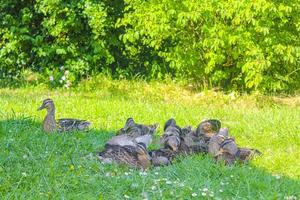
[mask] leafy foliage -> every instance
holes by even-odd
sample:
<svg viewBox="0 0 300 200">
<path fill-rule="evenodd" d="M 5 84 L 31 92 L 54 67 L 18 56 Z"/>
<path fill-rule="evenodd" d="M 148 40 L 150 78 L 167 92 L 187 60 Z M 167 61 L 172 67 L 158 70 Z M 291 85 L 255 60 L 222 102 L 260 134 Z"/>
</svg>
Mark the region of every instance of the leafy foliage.
<svg viewBox="0 0 300 200">
<path fill-rule="evenodd" d="M 44 74 L 53 85 L 63 85 L 67 87 L 81 79 L 107 69 L 116 75 L 130 77 L 137 76 L 145 76 L 149 78 L 163 78 L 170 75 L 179 79 L 185 79 L 204 86 L 212 87 L 219 86 L 228 89 L 274 91 L 290 91 L 300 87 L 300 39 L 299 35 L 300 27 L 300 5 L 298 0 L 285 1 L 259 0 L 255 1 L 213 0 L 202 1 L 190 0 L 160 0 L 150 0 L 146 1 L 138 0 L 113 1 L 103 0 L 99 1 L 87 0 L 83 1 L 75 0 L 64 1 L 60 0 L 25 0 L 21 2 L 4 0 L 0 4 L 0 18 L 2 22 L 0 26 L 0 77 L 17 80 L 26 68 Z"/>
<path fill-rule="evenodd" d="M 99 71 L 104 67 L 114 62 L 114 58 L 110 50 L 110 46 L 115 44 L 115 40 L 116 36 L 110 35 L 111 31 L 114 27 L 114 18 L 108 15 L 107 2 L 78 1 L 46 0 L 39 0 L 35 2 L 29 1 L 20 4 L 18 1 L 13 2 L 9 1 L 2 3 L 1 8 L 1 18 L 5 19 L 2 24 L 1 31 L 2 40 L 1 41 L 0 61 L 2 66 L 2 77 L 8 76 L 12 77 L 16 77 L 22 68 L 30 68 L 44 73 L 59 84 L 64 85 L 74 82 L 94 71 Z M 66 81 L 66 69 L 70 79 Z"/>
<path fill-rule="evenodd" d="M 168 62 L 176 71 L 178 76 L 185 76 L 209 85 L 227 87 L 235 86 L 241 88 L 268 90 L 278 90 L 287 89 L 291 86 L 299 85 L 300 76 L 298 72 L 299 68 L 300 54 L 299 26 L 300 18 L 300 5 L 298 1 L 269 1 L 265 0 L 251 1 L 195 1 L 173 1 L 165 0 L 161 1 L 153 0 L 145 2 L 138 0 L 127 0 L 126 13 L 120 24 L 126 26 L 126 32 L 121 39 L 129 46 L 128 50 L 133 54 L 137 51 L 140 44 L 153 48 L 164 61 Z"/>
</svg>

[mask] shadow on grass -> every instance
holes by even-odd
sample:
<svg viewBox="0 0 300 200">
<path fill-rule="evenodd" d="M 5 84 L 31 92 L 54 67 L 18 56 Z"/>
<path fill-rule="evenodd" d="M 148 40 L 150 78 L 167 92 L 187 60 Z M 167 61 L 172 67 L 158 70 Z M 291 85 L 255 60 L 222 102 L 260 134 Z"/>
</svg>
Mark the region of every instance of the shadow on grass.
<svg viewBox="0 0 300 200">
<path fill-rule="evenodd" d="M 196 155 L 180 159 L 170 166 L 150 169 L 145 173 L 122 166 L 100 164 L 94 154 L 103 149 L 104 143 L 114 135 L 114 131 L 93 129 L 87 132 L 75 132 L 63 134 L 45 134 L 41 129 L 41 123 L 27 117 L 15 117 L 0 121 L 0 199 L 16 199 L 25 198 L 29 199 L 44 198 L 65 198 L 69 199 L 92 198 L 102 198 L 124 199 L 124 195 L 141 199 L 146 195 L 150 199 L 174 199 L 178 198 L 189 199 L 196 195 L 210 198 L 214 197 L 224 199 L 270 199 L 299 198 L 300 180 L 274 174 L 250 164 L 246 165 L 236 165 L 232 167 L 228 167 L 215 163 L 208 155 Z"/>
</svg>

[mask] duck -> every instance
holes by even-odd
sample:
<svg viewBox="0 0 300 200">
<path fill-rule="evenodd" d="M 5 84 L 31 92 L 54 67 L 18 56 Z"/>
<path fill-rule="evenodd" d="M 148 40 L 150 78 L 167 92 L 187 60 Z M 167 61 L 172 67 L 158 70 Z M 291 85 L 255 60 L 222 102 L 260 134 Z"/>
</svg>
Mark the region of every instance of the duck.
<svg viewBox="0 0 300 200">
<path fill-rule="evenodd" d="M 125 126 L 118 131 L 117 132 L 116 136 L 112 137 L 110 140 L 105 143 L 107 144 L 114 145 L 118 145 L 122 146 L 127 145 L 131 145 L 134 143 L 142 143 L 146 145 L 147 147 L 152 141 L 152 137 L 154 134 L 158 126 L 158 124 L 147 125 L 143 124 L 137 124 L 131 117 L 126 120 Z"/>
<path fill-rule="evenodd" d="M 162 148 L 155 150 L 149 151 L 149 155 L 151 158 L 151 164 L 155 167 L 169 165 L 173 164 L 172 163 L 173 157 L 174 159 L 177 154 L 169 148 L 162 147 Z"/>
<path fill-rule="evenodd" d="M 167 120 L 164 126 L 164 133 L 161 138 L 160 141 L 160 143 L 165 147 L 163 148 L 168 148 L 175 152 L 178 151 L 181 143 L 181 137 L 180 139 L 181 132 L 181 128 L 177 125 L 175 119 L 173 118 L 169 118 L 171 119 Z"/>
<path fill-rule="evenodd" d="M 48 98 L 44 99 L 42 105 L 38 108 L 38 112 L 44 109 L 47 109 L 47 113 L 44 119 L 43 124 L 43 130 L 48 133 L 55 132 L 55 131 L 62 132 L 67 132 L 76 130 L 79 131 L 88 130 L 91 124 L 91 122 L 84 120 L 68 118 L 58 119 L 58 121 L 56 121 L 55 116 L 55 107 L 54 102 L 52 99 Z"/>
<path fill-rule="evenodd" d="M 254 156 L 257 155 L 261 155 L 261 153 L 259 150 L 250 148 L 239 147 L 236 143 L 234 138 L 229 136 L 229 129 L 225 127 L 226 128 L 221 128 L 219 132 L 213 136 L 211 138 L 208 145 L 208 152 L 216 161 L 220 161 L 225 163 L 225 165 L 232 165 L 237 161 L 244 163 L 249 160 Z"/>
<path fill-rule="evenodd" d="M 144 170 L 150 167 L 151 165 L 151 158 L 147 150 L 147 147 L 150 142 L 148 137 L 147 137 L 142 140 L 146 142 L 145 143 L 141 142 L 136 142 L 132 140 L 125 140 L 119 141 L 115 139 L 110 141 L 105 144 L 105 149 L 102 151 L 97 153 L 97 158 L 104 164 L 110 164 L 114 163 L 122 165 L 126 165 L 133 168 L 136 168 Z M 144 137 L 146 136 L 142 136 L 140 137 Z"/>
<path fill-rule="evenodd" d="M 147 149 L 147 147 L 151 144 L 153 135 L 155 131 L 158 126 L 157 124 L 150 125 L 138 124 L 132 118 L 128 118 L 126 121 L 125 126 L 118 131 L 116 136 L 113 137 L 105 143 L 104 150 L 98 153 L 97 154 L 97 158 L 104 164 L 111 164 L 113 163 L 126 165 L 130 167 L 142 169 L 143 170 L 151 166 L 151 158 Z"/>
<path fill-rule="evenodd" d="M 148 135 L 152 135 L 157 129 L 158 127 L 158 123 L 153 124 L 149 125 L 142 124 L 136 123 L 132 117 L 127 118 L 127 119 L 123 128 L 119 129 L 119 131 L 117 131 L 117 135 L 129 135 L 132 137 L 137 137 L 148 134 Z"/>
<path fill-rule="evenodd" d="M 207 143 L 205 143 L 205 141 L 202 137 L 198 137 L 195 130 L 193 130 L 191 126 L 187 126 L 181 129 L 181 136 L 182 140 L 181 145 L 181 151 L 185 154 L 204 153 L 207 153 L 208 149 Z"/>
<path fill-rule="evenodd" d="M 171 119 L 167 120 L 164 126 L 164 133 L 160 139 L 160 143 L 162 147 L 156 150 L 149 151 L 149 155 L 151 156 L 151 162 L 153 166 L 163 166 L 172 164 L 172 160 L 181 153 L 181 145 L 182 141 L 180 136 L 181 134 L 181 128 L 177 125 L 175 119 L 173 118 L 169 118 Z"/>
<path fill-rule="evenodd" d="M 217 119 L 205 119 L 200 122 L 200 123 L 197 127 L 195 134 L 196 137 L 200 138 L 206 142 L 207 143 L 208 143 L 211 137 L 219 132 L 221 127 L 221 122 Z"/>
</svg>

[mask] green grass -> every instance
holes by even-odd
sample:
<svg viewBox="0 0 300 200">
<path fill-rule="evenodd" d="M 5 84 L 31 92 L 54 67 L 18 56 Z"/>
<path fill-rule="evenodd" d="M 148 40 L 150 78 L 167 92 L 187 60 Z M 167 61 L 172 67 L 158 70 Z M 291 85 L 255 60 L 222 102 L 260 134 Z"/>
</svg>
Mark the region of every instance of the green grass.
<svg viewBox="0 0 300 200">
<path fill-rule="evenodd" d="M 97 83 L 80 85 L 77 90 L 50 90 L 39 87 L 19 89 L 0 89 L 0 199 L 159 199 L 195 199 L 203 198 L 202 193 L 209 199 L 283 199 L 289 197 L 300 198 L 300 123 L 300 115 L 299 98 L 275 98 L 258 95 L 246 96 L 238 96 L 233 93 L 228 95 L 208 91 L 199 93 L 171 84 L 166 84 L 120 81 L 102 80 Z M 236 165 L 232 167 L 227 167 L 216 163 L 207 155 L 197 155 L 184 158 L 176 162 L 171 166 L 149 169 L 145 173 L 122 166 L 111 165 L 105 166 L 99 163 L 95 157 L 96 152 L 102 150 L 105 141 L 114 135 L 115 131 L 122 127 L 127 117 L 132 117 L 138 122 L 148 124 L 158 122 L 160 126 L 157 135 L 162 134 L 163 123 L 169 118 L 174 117 L 181 126 L 191 124 L 195 127 L 203 118 L 219 118 L 223 125 L 229 127 L 231 135 L 235 137 L 238 144 L 242 146 L 257 148 L 263 152 L 263 156 L 255 158 L 247 165 Z M 57 112 L 57 118 L 68 117 L 76 117 L 90 120 L 93 124 L 93 129 L 87 133 L 53 134 L 46 134 L 41 131 L 41 125 L 45 112 L 36 112 L 43 99 L 48 97 L 53 98 L 56 104 Z"/>
</svg>

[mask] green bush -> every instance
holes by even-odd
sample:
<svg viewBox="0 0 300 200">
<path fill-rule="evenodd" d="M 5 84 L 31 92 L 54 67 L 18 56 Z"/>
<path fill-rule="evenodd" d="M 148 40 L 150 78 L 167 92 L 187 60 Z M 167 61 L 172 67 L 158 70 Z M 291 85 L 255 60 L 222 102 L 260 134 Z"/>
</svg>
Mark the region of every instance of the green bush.
<svg viewBox="0 0 300 200">
<path fill-rule="evenodd" d="M 37 0 L 36 2 L 23 0 L 21 4 L 17 1 L 6 1 L 1 4 L 0 10 L 3 21 L 0 34 L 1 38 L 0 47 L 1 78 L 12 78 L 17 79 L 23 69 L 28 68 L 38 71 L 48 76 L 52 85 L 63 85 L 68 87 L 70 84 L 90 75 L 93 72 L 101 71 L 103 68 L 108 67 L 113 63 L 118 63 L 115 59 L 115 54 L 111 53 L 114 47 L 118 47 L 117 40 L 119 33 L 114 31 L 116 29 L 114 25 L 120 11 L 120 5 L 115 5 L 110 1 L 86 1 L 74 0 L 70 1 L 56 0 Z M 117 10 L 118 13 L 112 13 L 112 10 Z"/>
<path fill-rule="evenodd" d="M 300 77 L 299 73 L 300 49 L 300 40 L 299 36 L 300 26 L 300 5 L 298 0 L 286 1 L 269 1 L 265 0 L 249 1 L 245 0 L 239 1 L 209 0 L 205 1 L 189 0 L 151 0 L 147 1 L 137 0 L 127 0 L 125 17 L 119 22 L 119 26 L 124 26 L 126 31 L 122 38 L 127 47 L 129 54 L 137 54 L 141 44 L 151 48 L 166 62 L 175 70 L 178 76 L 192 79 L 205 85 L 226 87 L 230 88 L 235 87 L 239 89 L 255 89 L 272 91 L 283 90 L 299 87 Z"/>
<path fill-rule="evenodd" d="M 138 76 L 148 79 L 172 77 L 199 85 L 210 87 L 219 87 L 227 89 L 271 91 L 292 91 L 300 87 L 300 39 L 299 35 L 300 27 L 300 5 L 298 0 L 282 1 L 260 0 L 253 1 L 213 0 L 200 1 L 194 0 L 150 0 L 146 1 L 138 0 L 83 0 L 39 0 L 35 1 L 27 0 L 20 1 L 12 0 L 2 0 L 0 6 L 0 78 L 15 83 L 21 80 L 26 70 L 42 74 L 51 85 L 68 87 L 83 79 L 103 71 L 110 71 L 114 76 L 123 77 L 134 77 Z"/>
</svg>

